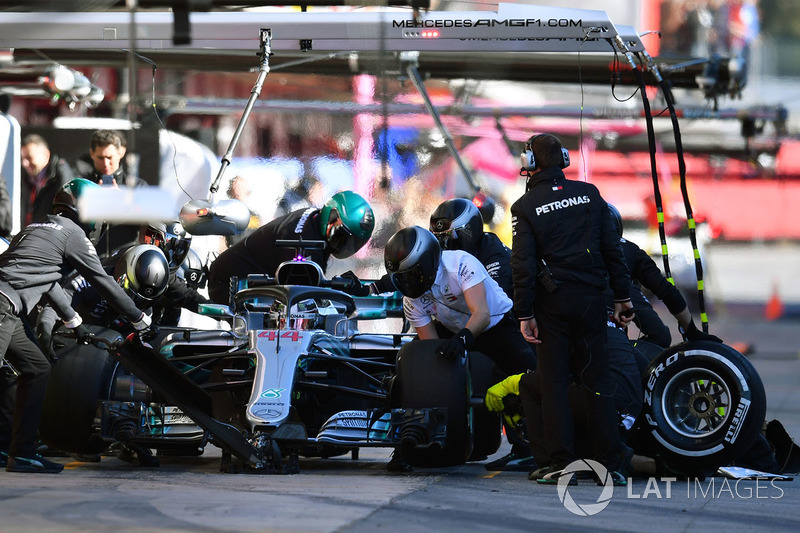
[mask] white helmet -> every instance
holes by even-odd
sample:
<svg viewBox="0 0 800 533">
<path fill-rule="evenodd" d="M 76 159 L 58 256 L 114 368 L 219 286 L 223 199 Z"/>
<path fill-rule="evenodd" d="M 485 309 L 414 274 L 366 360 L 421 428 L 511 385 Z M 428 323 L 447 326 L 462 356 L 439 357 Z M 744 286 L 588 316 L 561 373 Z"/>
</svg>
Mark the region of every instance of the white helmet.
<svg viewBox="0 0 800 533">
<path fill-rule="evenodd" d="M 315 299 L 305 299 L 296 303 L 291 306 L 288 319 L 289 329 L 296 330 L 309 330 L 318 329 L 320 323 L 324 322 L 324 317 L 321 317 Z"/>
</svg>

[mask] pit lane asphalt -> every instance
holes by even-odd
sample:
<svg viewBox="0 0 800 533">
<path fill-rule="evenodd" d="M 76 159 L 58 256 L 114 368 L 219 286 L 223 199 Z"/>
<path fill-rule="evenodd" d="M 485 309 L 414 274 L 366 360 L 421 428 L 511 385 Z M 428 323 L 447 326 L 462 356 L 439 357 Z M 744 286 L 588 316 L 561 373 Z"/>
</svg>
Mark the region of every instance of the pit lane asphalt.
<svg viewBox="0 0 800 533">
<path fill-rule="evenodd" d="M 800 477 L 788 482 L 725 481 L 722 477 L 672 482 L 668 498 L 666 480 L 635 479 L 629 487 L 616 487 L 606 508 L 592 516 L 578 516 L 565 509 L 554 486 L 542 486 L 528 480 L 524 473 L 486 471 L 482 462 L 444 469 L 422 469 L 406 474 L 390 474 L 384 469 L 390 453 L 383 449 L 362 449 L 358 461 L 347 456 L 323 460 L 302 459 L 300 475 L 219 474 L 219 451 L 210 447 L 199 458 L 163 458 L 160 468 L 137 468 L 110 456 L 97 463 L 80 463 L 67 458 L 54 459 L 67 465 L 60 475 L 17 474 L 0 471 L 0 529 L 1 533 L 113 531 L 307 531 L 311 532 L 438 531 L 577 531 L 586 529 L 616 531 L 783 531 L 800 530 Z M 712 321 L 712 331 L 729 342 L 751 342 L 751 358 L 765 385 L 768 399 L 767 420 L 779 419 L 793 437 L 800 438 L 800 367 L 797 317 L 768 322 L 732 315 Z M 569 496 L 580 505 L 596 503 L 602 489 L 584 480 L 578 487 L 569 487 Z M 487 461 L 506 453 L 506 445 Z"/>
</svg>

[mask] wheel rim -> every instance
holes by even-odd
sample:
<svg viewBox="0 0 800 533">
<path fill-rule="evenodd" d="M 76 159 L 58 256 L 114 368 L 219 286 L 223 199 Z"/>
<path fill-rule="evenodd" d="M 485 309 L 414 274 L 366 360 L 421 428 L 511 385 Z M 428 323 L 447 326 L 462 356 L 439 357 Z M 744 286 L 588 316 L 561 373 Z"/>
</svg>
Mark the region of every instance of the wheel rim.
<svg viewBox="0 0 800 533">
<path fill-rule="evenodd" d="M 672 429 L 681 435 L 692 438 L 700 438 L 712 435 L 724 427 L 731 414 L 731 394 L 727 382 L 714 372 L 706 369 L 693 368 L 681 371 L 672 378 L 665 387 L 662 399 L 662 409 L 668 424 Z"/>
</svg>

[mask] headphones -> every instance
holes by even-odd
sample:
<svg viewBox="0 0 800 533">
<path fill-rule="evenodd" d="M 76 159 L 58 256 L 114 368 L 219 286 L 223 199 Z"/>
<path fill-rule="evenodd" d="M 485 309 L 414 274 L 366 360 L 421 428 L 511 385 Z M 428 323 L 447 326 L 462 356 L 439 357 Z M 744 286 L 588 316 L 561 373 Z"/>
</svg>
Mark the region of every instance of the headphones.
<svg viewBox="0 0 800 533">
<path fill-rule="evenodd" d="M 537 170 L 537 164 L 532 149 L 532 145 L 536 139 L 544 135 L 549 135 L 547 134 L 539 134 L 530 139 L 525 146 L 525 151 L 521 154 L 522 164 L 522 170 L 531 172 Z M 562 169 L 567 168 L 570 164 L 570 158 L 568 150 L 562 147 L 561 150 L 561 157 L 560 168 Z"/>
</svg>

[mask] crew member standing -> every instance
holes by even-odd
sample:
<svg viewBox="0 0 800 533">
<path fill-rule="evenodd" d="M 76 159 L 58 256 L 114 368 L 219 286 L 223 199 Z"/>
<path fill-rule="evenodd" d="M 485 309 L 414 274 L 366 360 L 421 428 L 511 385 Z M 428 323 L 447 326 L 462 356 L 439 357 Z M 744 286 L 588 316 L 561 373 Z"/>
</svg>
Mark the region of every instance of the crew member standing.
<svg viewBox="0 0 800 533">
<path fill-rule="evenodd" d="M 64 467 L 36 454 L 36 436 L 51 365 L 34 341 L 28 336 L 24 322 L 33 309 L 43 300 L 53 306 L 68 328 L 72 328 L 79 340 L 86 339 L 90 333 L 74 310 L 59 283 L 64 273 L 74 268 L 105 297 L 116 310 L 127 317 L 143 340 L 152 334 L 149 317 L 140 311 L 113 278 L 105 273 L 94 248 L 86 236 L 94 223 L 87 224 L 80 221 L 76 200 L 85 188 L 95 185 L 86 180 L 74 179 L 56 194 L 51 215 L 27 226 L 12 240 L 7 251 L 0 255 L 0 364 L 5 355 L 19 375 L 12 421 L 0 419 L 0 449 L 0 462 L 6 461 L 6 470 L 14 472 L 59 473 Z M 6 405 L 0 405 L 0 411 L 5 419 L 12 411 Z M 9 400 L 4 390 L 0 390 L 0 400 Z"/>
<path fill-rule="evenodd" d="M 669 327 L 663 322 L 641 290 L 642 286 L 664 303 L 669 311 L 676 319 L 679 325 L 679 329 L 685 339 L 691 341 L 702 340 L 722 342 L 721 338 L 700 331 L 694 323 L 691 312 L 681 292 L 663 274 L 651 257 L 633 242 L 623 238 L 623 222 L 620 212 L 610 203 L 610 208 L 633 284 L 630 296 L 637 311 L 633 321 L 642 333 L 638 340 L 644 340 L 652 343 L 663 349 L 671 346 L 671 335 Z"/>
<path fill-rule="evenodd" d="M 619 439 L 617 417 L 613 401 L 613 384 L 608 367 L 606 322 L 608 317 L 602 291 L 609 283 L 614 293 L 614 321 L 626 325 L 631 319 L 622 313 L 632 308 L 629 296 L 630 278 L 609 208 L 596 187 L 588 183 L 566 179 L 562 169 L 569 165 L 569 155 L 556 136 L 541 133 L 530 138 L 522 155 L 523 170 L 527 175 L 526 193 L 511 206 L 513 235 L 511 260 L 514 290 L 514 308 L 523 336 L 537 346 L 538 372 L 523 376 L 520 386 L 534 459 L 541 466 L 529 474 L 529 479 L 542 483 L 555 483 L 567 465 L 576 459 L 573 422 L 566 389 L 573 378 L 584 393 L 594 440 L 594 458 L 607 467 L 617 484 L 623 484 L 624 449 Z M 526 398 L 529 380 L 539 380 Z"/>
</svg>

